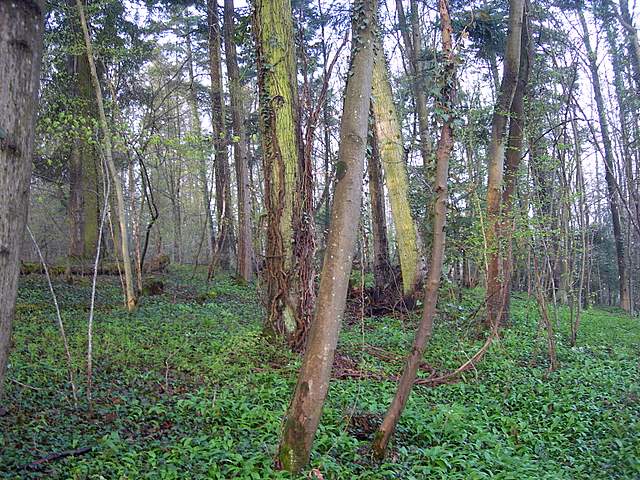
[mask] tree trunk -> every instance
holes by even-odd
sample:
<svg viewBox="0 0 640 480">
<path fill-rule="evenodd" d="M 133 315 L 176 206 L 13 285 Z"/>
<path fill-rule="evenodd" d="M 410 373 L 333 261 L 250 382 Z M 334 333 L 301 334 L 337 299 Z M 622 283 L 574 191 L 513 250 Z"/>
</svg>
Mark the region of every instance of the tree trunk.
<svg viewBox="0 0 640 480">
<path fill-rule="evenodd" d="M 212 261 L 215 255 L 216 245 L 216 238 L 211 205 L 211 196 L 208 175 L 207 161 L 203 150 L 202 139 L 202 130 L 195 88 L 195 81 L 193 65 L 193 56 L 190 33 L 186 37 L 188 60 L 189 90 L 186 96 L 191 116 L 191 132 L 192 141 L 196 143 L 197 167 L 199 181 L 203 199 L 204 210 L 206 215 L 205 222 L 205 226 L 208 230 L 208 244 Z"/>
<path fill-rule="evenodd" d="M 134 281 L 128 242 L 129 238 L 126 219 L 126 209 L 121 180 L 112 156 L 112 149 L 111 132 L 107 120 L 104 108 L 101 88 L 93 55 L 92 45 L 84 10 L 82 0 L 76 0 L 77 7 L 84 36 L 87 57 L 98 109 L 100 126 L 102 130 L 102 146 L 106 164 L 113 181 L 116 198 L 121 248 L 125 280 L 126 302 L 129 311 L 134 311 L 137 301 L 134 289 Z"/>
<path fill-rule="evenodd" d="M 431 336 L 438 297 L 443 262 L 445 243 L 445 231 L 448 191 L 447 187 L 449 159 L 453 146 L 453 133 L 452 129 L 453 115 L 452 109 L 455 95 L 455 60 L 452 43 L 452 29 L 447 0 L 439 0 L 439 7 L 441 22 L 443 51 L 446 62 L 444 66 L 444 80 L 438 107 L 448 116 L 443 121 L 441 132 L 436 151 L 436 180 L 434 187 L 436 198 L 434 204 L 433 233 L 430 267 L 425 290 L 423 317 L 417 329 L 412 348 L 408 357 L 393 400 L 381 425 L 375 435 L 372 447 L 375 456 L 380 459 L 384 457 L 390 439 L 394 433 L 398 422 L 411 392 L 426 345 Z"/>
<path fill-rule="evenodd" d="M 351 66 L 346 88 L 340 131 L 340 143 L 337 168 L 337 180 L 332 209 L 331 222 L 319 288 L 317 309 L 311 328 L 308 344 L 294 394 L 286 416 L 284 429 L 278 455 L 280 467 L 291 472 L 298 472 L 307 464 L 329 385 L 330 376 L 342 318 L 344 311 L 356 237 L 361 204 L 362 183 L 368 124 L 375 39 L 377 0 L 363 0 L 360 8 L 354 10 L 352 25 L 353 36 Z"/>
<path fill-rule="evenodd" d="M 401 129 L 397 114 L 383 50 L 381 44 L 376 50 L 373 74 L 372 105 L 376 131 L 380 150 L 396 233 L 402 276 L 404 297 L 411 297 L 421 279 L 423 270 L 421 262 L 416 225 L 412 217 L 409 201 L 409 185 Z"/>
<path fill-rule="evenodd" d="M 369 195 L 370 196 L 372 225 L 373 247 L 373 270 L 376 290 L 378 295 L 383 292 L 389 273 L 389 268 L 390 264 L 386 220 L 386 216 L 385 201 L 382 174 L 380 166 L 380 156 L 377 136 L 374 128 L 369 128 L 369 140 L 371 151 L 368 160 Z"/>
<path fill-rule="evenodd" d="M 504 187 L 502 194 L 502 215 L 500 229 L 500 240 L 507 246 L 504 255 L 501 259 L 502 265 L 501 269 L 503 277 L 502 282 L 503 293 L 501 295 L 503 299 L 502 314 L 499 320 L 501 324 L 508 323 L 510 316 L 510 295 L 514 262 L 513 255 L 513 234 L 515 228 L 513 214 L 514 197 L 516 192 L 518 170 L 521 162 L 524 126 L 525 122 L 524 102 L 533 55 L 530 38 L 528 15 L 529 11 L 528 0 L 526 0 L 523 12 L 523 21 L 521 33 L 520 62 L 518 78 L 512 102 L 509 126 L 508 145 L 505 156 Z"/>
<path fill-rule="evenodd" d="M 229 81 L 230 101 L 232 121 L 233 143 L 238 199 L 238 230 L 237 273 L 245 281 L 251 281 L 253 274 L 252 262 L 253 258 L 251 218 L 250 188 L 248 168 L 248 153 L 246 129 L 244 123 L 245 116 L 235 42 L 234 11 L 234 0 L 224 0 L 224 40 L 227 70 Z"/>
<path fill-rule="evenodd" d="M 491 327 L 501 321 L 504 302 L 503 275 L 501 271 L 502 259 L 505 255 L 502 248 L 500 227 L 501 221 L 501 207 L 503 183 L 503 174 L 505 155 L 505 135 L 508 118 L 517 86 L 520 61 L 524 0 L 510 0 L 509 21 L 509 28 L 505 55 L 503 76 L 499 94 L 493 113 L 491 137 L 489 149 L 487 199 L 487 219 L 486 242 L 488 250 L 487 285 L 486 301 L 487 307 L 487 324 Z"/>
<path fill-rule="evenodd" d="M 209 33 L 209 50 L 211 86 L 213 141 L 215 152 L 216 215 L 218 227 L 218 237 L 216 241 L 216 253 L 212 261 L 218 262 L 221 268 L 226 271 L 232 270 L 235 241 L 234 231 L 233 212 L 231 197 L 231 187 L 227 146 L 228 137 L 225 124 L 221 64 L 221 38 L 218 5 L 217 0 L 207 0 L 207 17 Z"/>
<path fill-rule="evenodd" d="M 4 381 L 10 348 L 20 263 L 20 252 L 27 217 L 33 146 L 35 113 L 37 109 L 44 26 L 44 6 L 42 1 L 17 1 L 0 0 L 0 76 L 2 83 L 0 94 L 0 247 L 0 338 L 0 402 L 4 395 Z"/>
<path fill-rule="evenodd" d="M 584 42 L 589 61 L 589 67 L 592 79 L 592 84 L 598 115 L 604 152 L 605 179 L 607 186 L 608 197 L 613 226 L 619 279 L 620 307 L 628 312 L 630 308 L 629 286 L 626 266 L 625 249 L 620 214 L 620 208 L 614 169 L 614 157 L 606 112 L 598 72 L 597 58 L 591 46 L 588 29 L 583 11 L 579 10 L 579 18 L 584 34 Z"/>
<path fill-rule="evenodd" d="M 620 20 L 626 33 L 627 46 L 636 90 L 636 94 L 640 95 L 640 44 L 638 40 L 637 30 L 633 24 L 633 20 L 628 5 L 628 0 L 620 0 Z"/>
<path fill-rule="evenodd" d="M 418 58 L 421 52 L 421 34 L 418 28 L 418 21 L 417 2 L 412 0 L 411 5 L 411 23 L 413 28 L 409 27 L 405 14 L 402 0 L 396 0 L 396 10 L 398 14 L 399 27 L 401 32 L 408 58 L 409 71 L 411 76 L 411 84 L 414 96 L 418 122 L 420 150 L 427 179 L 431 184 L 435 170 L 433 163 L 431 139 L 429 135 L 429 116 L 427 106 L 427 100 L 426 89 L 424 88 L 423 75 Z"/>
<path fill-rule="evenodd" d="M 254 29 L 256 41 L 260 103 L 259 123 L 261 132 L 265 181 L 265 199 L 267 215 L 267 239 L 264 278 L 266 290 L 268 315 L 265 324 L 266 333 L 284 337 L 293 350 L 302 350 L 305 344 L 312 311 L 300 311 L 300 300 L 308 298 L 308 285 L 294 274 L 299 259 L 294 252 L 294 209 L 300 205 L 296 197 L 303 156 L 299 117 L 292 10 L 290 0 L 256 0 L 254 15 Z"/>
</svg>

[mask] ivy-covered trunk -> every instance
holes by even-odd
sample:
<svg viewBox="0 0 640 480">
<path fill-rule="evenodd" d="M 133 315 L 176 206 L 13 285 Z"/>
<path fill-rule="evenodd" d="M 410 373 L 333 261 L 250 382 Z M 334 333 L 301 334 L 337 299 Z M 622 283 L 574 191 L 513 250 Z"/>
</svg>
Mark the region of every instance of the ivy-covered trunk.
<svg viewBox="0 0 640 480">
<path fill-rule="evenodd" d="M 260 104 L 260 126 L 263 155 L 263 168 L 265 179 L 265 203 L 267 218 L 267 235 L 263 280 L 266 290 L 267 316 L 265 327 L 266 333 L 284 337 L 293 350 L 302 350 L 305 346 L 313 305 L 313 278 L 308 276 L 313 258 L 313 247 L 300 240 L 299 236 L 312 226 L 313 219 L 309 204 L 310 197 L 301 189 L 309 187 L 310 175 L 309 169 L 305 167 L 299 119 L 294 37 L 291 4 L 290 0 L 256 0 L 254 6 L 254 31 L 256 42 Z"/>
<path fill-rule="evenodd" d="M 365 153 L 366 149 L 374 50 L 377 6 L 377 0 L 359 0 L 353 3 L 352 29 L 353 33 L 351 65 L 345 92 L 345 97 L 340 129 L 340 141 L 337 169 L 337 180 L 331 214 L 331 221 L 319 287 L 317 307 L 310 333 L 307 347 L 292 400 L 286 415 L 278 456 L 281 468 L 293 472 L 298 472 L 307 464 L 329 385 L 331 371 L 341 323 L 344 312 L 349 279 L 358 229 L 354 227 L 358 222 L 360 214 Z"/>
</svg>

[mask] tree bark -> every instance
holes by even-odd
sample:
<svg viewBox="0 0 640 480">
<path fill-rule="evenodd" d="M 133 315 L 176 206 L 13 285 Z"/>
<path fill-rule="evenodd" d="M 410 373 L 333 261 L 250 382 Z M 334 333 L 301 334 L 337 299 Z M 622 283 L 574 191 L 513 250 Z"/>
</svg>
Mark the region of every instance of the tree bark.
<svg viewBox="0 0 640 480">
<path fill-rule="evenodd" d="M 193 55 L 190 34 L 187 34 L 186 39 L 188 59 L 187 63 L 189 79 L 189 90 L 187 94 L 187 102 L 190 110 L 191 118 L 191 132 L 192 141 L 196 143 L 197 167 L 199 181 L 203 199 L 203 204 L 206 216 L 205 223 L 205 228 L 208 228 L 208 244 L 211 256 L 210 260 L 213 261 L 215 255 L 216 245 L 216 238 L 211 205 L 211 196 L 208 175 L 208 171 L 207 164 L 203 149 L 202 140 L 202 130 L 195 88 L 195 80 L 193 64 Z"/>
<path fill-rule="evenodd" d="M 579 17 L 584 35 L 584 42 L 589 61 L 589 67 L 598 115 L 604 152 L 605 179 L 607 187 L 608 197 L 612 219 L 617 261 L 620 299 L 620 307 L 628 312 L 631 307 L 625 249 L 620 214 L 620 200 L 617 192 L 614 165 L 614 156 L 607 118 L 607 114 L 604 103 L 598 71 L 597 59 L 590 43 L 589 32 L 583 11 L 579 10 Z"/>
<path fill-rule="evenodd" d="M 44 6 L 42 1 L 17 1 L 0 0 L 0 110 L 0 273 L 0 361 L 0 402 L 4 396 L 4 381 L 10 348 L 20 263 L 20 253 L 27 217 L 34 134 L 34 121 L 37 108 L 44 25 Z"/>
<path fill-rule="evenodd" d="M 423 271 L 416 227 L 409 204 L 409 186 L 401 128 L 394 101 L 385 58 L 381 44 L 376 49 L 373 73 L 372 102 L 375 126 L 380 148 L 380 153 L 386 181 L 396 233 L 402 276 L 404 297 L 410 297 L 414 292 L 418 283 L 422 280 L 421 276 Z"/>
<path fill-rule="evenodd" d="M 524 0 L 510 0 L 509 21 L 509 28 L 504 63 L 504 68 L 500 90 L 493 113 L 491 137 L 489 149 L 487 199 L 487 217 L 486 244 L 488 249 L 487 286 L 486 298 L 487 310 L 487 323 L 490 328 L 501 321 L 504 301 L 503 276 L 500 268 L 505 254 L 501 242 L 501 208 L 503 184 L 503 174 L 505 155 L 505 135 L 508 118 L 517 86 L 520 61 Z"/>
<path fill-rule="evenodd" d="M 291 403 L 288 410 L 278 456 L 281 468 L 293 472 L 298 472 L 307 464 L 329 385 L 330 376 L 342 318 L 344 313 L 348 285 L 356 240 L 358 219 L 360 214 L 362 185 L 369 113 L 375 37 L 377 0 L 363 0 L 354 4 L 352 24 L 353 32 L 351 66 L 346 88 L 340 131 L 340 143 L 337 168 L 337 181 L 332 208 L 331 222 L 319 288 L 317 308 L 311 328 L 308 344 Z"/>
<path fill-rule="evenodd" d="M 371 148 L 371 152 L 368 158 L 368 167 L 369 189 L 371 208 L 372 225 L 373 247 L 373 270 L 376 290 L 378 295 L 383 292 L 389 273 L 389 267 L 390 263 L 386 221 L 386 216 L 385 201 L 382 174 L 380 166 L 380 156 L 377 136 L 374 128 L 370 128 L 369 135 L 369 141 Z"/>
<path fill-rule="evenodd" d="M 238 224 L 237 273 L 245 281 L 251 281 L 253 274 L 252 264 L 253 258 L 251 217 L 250 188 L 248 166 L 248 153 L 246 129 L 244 123 L 245 112 L 237 58 L 234 34 L 235 30 L 234 21 L 234 0 L 224 0 L 224 41 L 226 57 L 226 63 L 229 83 L 231 114 L 232 118 L 233 146 L 235 164 L 238 200 Z"/>
<path fill-rule="evenodd" d="M 122 258 L 124 272 L 127 309 L 131 312 L 135 309 L 137 301 L 134 289 L 134 281 L 128 242 L 129 238 L 126 217 L 126 209 L 121 180 L 113 159 L 112 150 L 111 132 L 107 120 L 103 103 L 102 91 L 98 77 L 93 53 L 92 44 L 84 11 L 82 0 L 76 0 L 77 7 L 83 32 L 87 56 L 98 110 L 100 126 L 102 131 L 102 146 L 106 164 L 113 181 L 116 198 Z"/>
<path fill-rule="evenodd" d="M 381 425 L 375 435 L 372 447 L 374 455 L 380 459 L 384 457 L 389 442 L 393 434 L 411 392 L 426 345 L 431 337 L 442 271 L 445 243 L 445 232 L 448 191 L 447 187 L 449 160 L 453 145 L 453 133 L 452 129 L 453 115 L 452 107 L 455 95 L 455 61 L 452 43 L 452 29 L 447 0 L 439 0 L 439 9 L 441 21 L 443 51 L 446 61 L 444 68 L 444 80 L 438 106 L 447 116 L 443 121 L 441 132 L 436 151 L 436 180 L 434 186 L 436 197 L 434 204 L 433 233 L 430 268 L 426 284 L 423 316 L 415 335 L 412 348 L 408 357 L 393 400 Z"/>
<path fill-rule="evenodd" d="M 427 99 L 426 90 L 424 87 L 424 74 L 420 68 L 419 57 L 422 48 L 421 37 L 418 20 L 417 2 L 412 0 L 411 5 L 411 29 L 408 25 L 403 5 L 401 0 L 396 0 L 396 10 L 398 14 L 399 26 L 408 57 L 408 62 L 412 88 L 414 96 L 418 122 L 420 150 L 423 162 L 424 171 L 428 181 L 432 183 L 435 170 L 433 163 L 431 139 L 429 135 L 429 115 L 427 107 Z"/>
<path fill-rule="evenodd" d="M 207 17 L 209 33 L 209 50 L 211 86 L 212 116 L 213 141 L 215 152 L 216 217 L 218 226 L 218 237 L 216 241 L 216 253 L 212 260 L 218 263 L 223 270 L 228 271 L 232 269 L 235 243 L 233 212 L 231 197 L 231 187 L 227 146 L 228 137 L 225 123 L 221 63 L 221 37 L 219 16 L 217 0 L 207 0 Z"/>
<path fill-rule="evenodd" d="M 637 30 L 633 24 L 633 20 L 628 5 L 628 0 L 620 0 L 620 21 L 626 33 L 626 38 L 630 61 L 632 68 L 632 73 L 635 85 L 636 94 L 640 95 L 640 44 L 638 40 Z"/>
<path fill-rule="evenodd" d="M 267 300 L 267 318 L 265 324 L 266 333 L 284 337 L 293 350 L 303 350 L 312 313 L 309 308 L 300 309 L 301 302 L 309 298 L 309 286 L 295 274 L 299 261 L 310 261 L 309 255 L 302 259 L 296 257 L 294 250 L 294 209 L 300 205 L 298 194 L 300 176 L 304 175 L 301 131 L 299 119 L 293 22 L 290 0 L 255 0 L 254 29 L 256 43 L 260 105 L 259 123 L 261 132 L 265 181 L 265 198 L 267 217 L 267 235 L 264 277 Z"/>
<path fill-rule="evenodd" d="M 514 197 L 516 192 L 518 170 L 521 162 L 525 116 L 524 107 L 530 69 L 533 58 L 533 53 L 530 36 L 528 16 L 529 10 L 528 0 L 525 0 L 521 37 L 520 64 L 518 78 L 512 102 L 509 126 L 508 144 L 505 156 L 504 187 L 502 194 L 502 215 L 500 229 L 500 241 L 504 242 L 506 249 L 501 259 L 502 263 L 501 271 L 503 276 L 502 283 L 503 292 L 501 295 L 503 299 L 502 314 L 499 320 L 501 324 L 508 323 L 510 316 L 510 295 L 514 263 L 513 254 L 513 234 L 515 228 L 513 214 Z"/>
</svg>

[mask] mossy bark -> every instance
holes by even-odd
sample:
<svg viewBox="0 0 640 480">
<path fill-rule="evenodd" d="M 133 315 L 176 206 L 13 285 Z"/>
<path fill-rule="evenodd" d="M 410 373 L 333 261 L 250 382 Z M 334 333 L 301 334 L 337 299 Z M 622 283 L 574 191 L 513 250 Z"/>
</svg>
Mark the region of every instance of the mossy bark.
<svg viewBox="0 0 640 480">
<path fill-rule="evenodd" d="M 409 203 L 409 185 L 401 129 L 394 101 L 385 58 L 381 45 L 376 49 L 376 56 L 373 71 L 372 105 L 381 158 L 385 176 L 396 234 L 403 285 L 403 295 L 408 296 L 412 295 L 420 278 L 419 274 L 422 270 L 416 226 L 411 211 Z"/>
<path fill-rule="evenodd" d="M 311 261 L 311 258 L 297 258 L 294 249 L 294 210 L 297 206 L 298 184 L 303 157 L 300 125 L 298 117 L 298 103 L 293 20 L 290 0 L 256 0 L 254 4 L 254 30 L 256 41 L 260 103 L 260 116 L 259 120 L 263 153 L 263 169 L 265 177 L 265 198 L 267 218 L 267 234 L 264 276 L 267 300 L 267 317 L 265 329 L 285 338 L 291 347 L 298 350 L 304 347 L 311 313 L 309 308 L 301 309 L 299 298 L 306 298 L 308 286 L 301 282 L 296 274 L 297 262 Z"/>
</svg>

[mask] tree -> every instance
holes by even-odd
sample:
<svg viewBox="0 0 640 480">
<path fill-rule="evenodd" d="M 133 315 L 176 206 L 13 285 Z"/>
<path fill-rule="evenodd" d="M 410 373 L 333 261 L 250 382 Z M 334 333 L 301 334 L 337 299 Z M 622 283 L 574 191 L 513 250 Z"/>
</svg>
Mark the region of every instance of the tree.
<svg viewBox="0 0 640 480">
<path fill-rule="evenodd" d="M 360 214 L 363 176 L 371 92 L 377 10 L 377 0 L 361 0 L 352 5 L 352 50 L 349 77 L 345 90 L 345 97 L 340 129 L 340 141 L 337 169 L 337 182 L 334 195 L 330 226 L 318 293 L 318 302 L 297 384 L 284 421 L 284 429 L 279 449 L 278 458 L 282 468 L 291 472 L 298 472 L 307 464 L 329 385 L 330 375 L 346 300 L 347 291 L 357 233 L 356 225 Z"/>
<path fill-rule="evenodd" d="M 254 31 L 256 46 L 260 103 L 260 125 L 265 185 L 265 203 L 267 220 L 266 249 L 264 279 L 266 285 L 267 307 L 266 331 L 283 337 L 294 350 L 303 350 L 306 341 L 312 310 L 309 300 L 313 292 L 313 278 L 303 278 L 298 273 L 305 262 L 312 262 L 314 251 L 294 250 L 294 236 L 307 227 L 309 218 L 302 212 L 293 212 L 301 207 L 300 181 L 305 172 L 301 167 L 303 158 L 302 143 L 299 114 L 292 12 L 290 0 L 256 0 L 254 14 Z"/>
<path fill-rule="evenodd" d="M 227 145 L 228 136 L 226 131 L 222 83 L 221 58 L 221 40 L 220 25 L 217 0 L 207 0 L 207 18 L 209 33 L 209 61 L 211 84 L 212 114 L 213 142 L 215 153 L 216 216 L 218 227 L 215 254 L 212 258 L 212 268 L 218 260 L 223 269 L 229 271 L 233 262 L 234 236 L 233 212 L 231 198 L 231 191 Z M 210 276 L 213 270 L 211 267 L 209 274 Z"/>
<path fill-rule="evenodd" d="M 20 252 L 27 216 L 34 133 L 34 121 L 37 108 L 44 26 L 44 3 L 40 1 L 20 2 L 0 0 L 0 95 L 0 203 L 0 270 L 2 274 L 0 280 L 0 401 L 4 395 L 4 382 L 10 346 L 20 263 Z"/>
<path fill-rule="evenodd" d="M 597 109 L 604 152 L 603 158 L 609 205 L 612 219 L 617 261 L 620 299 L 620 307 L 626 311 L 630 311 L 631 305 L 624 242 L 620 213 L 620 200 L 616 185 L 614 165 L 614 154 L 610 135 L 608 122 L 598 70 L 597 58 L 591 46 L 587 24 L 583 11 L 579 9 L 578 13 L 584 36 L 583 40 L 588 58 L 588 63 L 593 91 Z"/>
<path fill-rule="evenodd" d="M 524 0 L 510 0 L 509 19 L 509 29 L 505 54 L 503 75 L 499 93 L 493 113 L 490 145 L 489 149 L 487 199 L 487 221 L 486 242 L 488 250 L 487 287 L 486 295 L 487 315 L 487 323 L 491 327 L 504 321 L 504 300 L 505 288 L 503 272 L 501 272 L 501 260 L 504 256 L 500 225 L 502 221 L 501 210 L 506 140 L 505 135 L 510 112 L 517 85 L 520 65 L 521 44 L 524 4 Z"/>
<path fill-rule="evenodd" d="M 381 425 L 376 432 L 372 446 L 375 457 L 384 458 L 388 443 L 393 434 L 411 392 L 426 345 L 431 336 L 442 272 L 445 244 L 445 228 L 447 213 L 449 159 L 453 146 L 453 104 L 455 96 L 455 58 L 452 41 L 452 29 L 447 0 L 439 0 L 443 53 L 444 61 L 441 90 L 441 97 L 437 103 L 438 110 L 442 112 L 442 127 L 436 150 L 436 174 L 434 188 L 436 195 L 434 203 L 433 234 L 430 266 L 425 291 L 423 316 L 415 335 L 412 348 L 409 355 L 394 398 Z"/>
<path fill-rule="evenodd" d="M 244 123 L 245 112 L 236 51 L 234 25 L 234 0 L 225 0 L 224 4 L 223 27 L 227 69 L 229 81 L 230 103 L 232 122 L 234 159 L 235 163 L 238 204 L 237 274 L 246 281 L 251 281 L 253 273 L 253 256 L 249 175 L 247 139 L 246 129 Z"/>
<path fill-rule="evenodd" d="M 409 201 L 409 185 L 405 162 L 405 155 L 400 124 L 395 106 L 384 53 L 381 44 L 376 50 L 373 74 L 372 104 L 375 127 L 379 144 L 381 158 L 391 205 L 392 213 L 395 227 L 402 274 L 403 294 L 407 297 L 413 294 L 422 275 L 421 257 L 416 226 L 412 216 Z"/>
<path fill-rule="evenodd" d="M 131 313 L 136 307 L 137 301 L 134 286 L 133 272 L 129 250 L 129 239 L 124 196 L 122 183 L 113 158 L 111 131 L 106 117 L 101 87 L 94 58 L 91 38 L 88 28 L 83 5 L 81 0 L 76 0 L 76 4 L 80 18 L 80 22 L 83 33 L 92 82 L 98 110 L 100 127 L 102 131 L 101 143 L 105 162 L 113 183 L 116 197 L 116 202 L 124 276 L 127 308 Z"/>
</svg>

